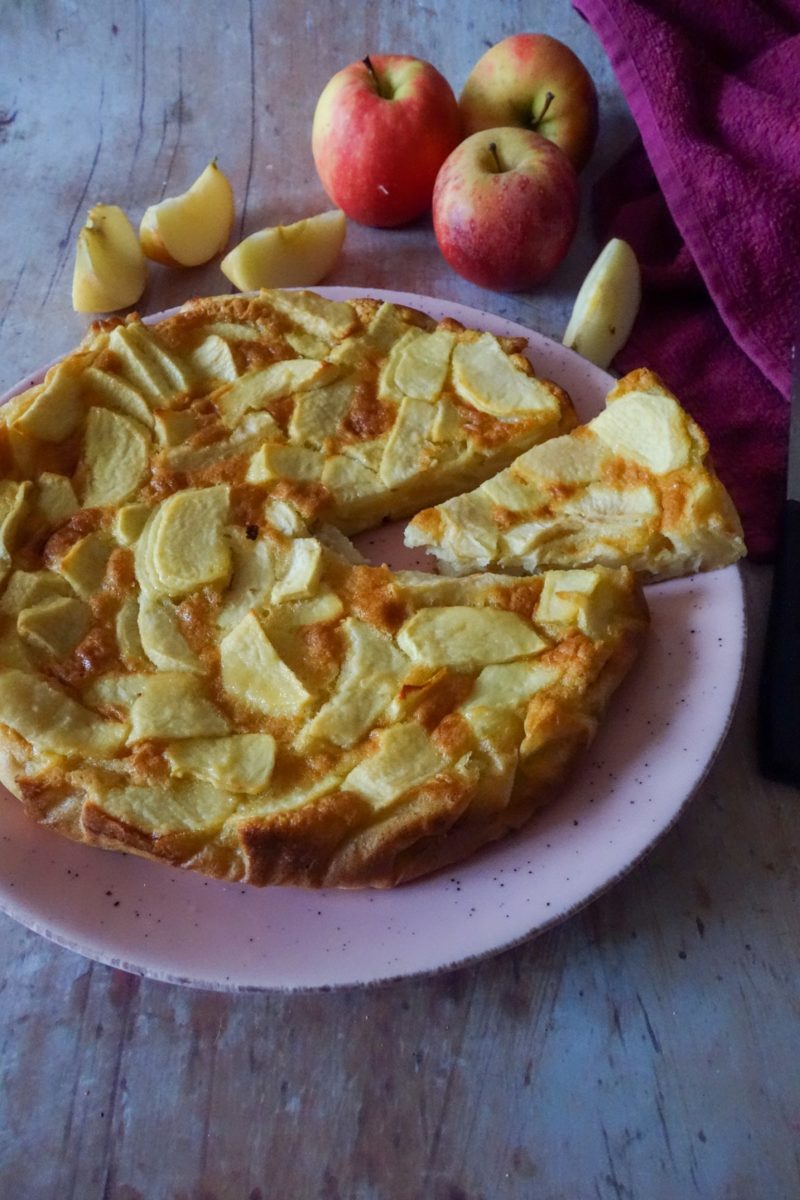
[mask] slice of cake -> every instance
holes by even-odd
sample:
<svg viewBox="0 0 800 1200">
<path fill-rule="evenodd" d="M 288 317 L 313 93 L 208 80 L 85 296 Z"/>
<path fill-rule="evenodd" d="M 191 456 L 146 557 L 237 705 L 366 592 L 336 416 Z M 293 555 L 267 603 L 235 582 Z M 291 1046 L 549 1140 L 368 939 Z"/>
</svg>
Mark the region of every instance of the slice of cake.
<svg viewBox="0 0 800 1200">
<path fill-rule="evenodd" d="M 705 435 L 653 372 L 638 369 L 622 379 L 608 395 L 606 408 L 592 422 L 525 452 L 512 465 L 472 491 L 420 512 L 409 524 L 405 536 L 407 546 L 428 548 L 447 572 L 462 573 L 484 568 L 518 573 L 530 573 L 553 567 L 564 569 L 597 565 L 626 566 L 647 579 L 669 578 L 727 566 L 745 554 L 741 525 L 733 503 L 711 466 Z"/>
</svg>

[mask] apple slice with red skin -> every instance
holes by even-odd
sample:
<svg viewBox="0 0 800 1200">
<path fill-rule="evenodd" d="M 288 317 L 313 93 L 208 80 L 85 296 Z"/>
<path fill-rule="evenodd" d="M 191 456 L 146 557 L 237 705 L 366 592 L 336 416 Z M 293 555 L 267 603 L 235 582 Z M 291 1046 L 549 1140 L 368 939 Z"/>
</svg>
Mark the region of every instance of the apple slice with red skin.
<svg viewBox="0 0 800 1200">
<path fill-rule="evenodd" d="M 440 249 L 450 266 L 469 281 L 497 291 L 516 291 L 532 288 L 549 276 L 567 254 L 577 226 L 579 195 L 577 174 L 565 154 L 553 143 L 535 132 L 509 127 L 475 133 L 460 144 L 445 161 L 436 180 L 433 202 L 434 229 Z"/>
<path fill-rule="evenodd" d="M 557 144 L 570 159 L 577 170 L 581 170 L 590 156 L 597 134 L 598 112 L 597 93 L 591 77 L 581 61 L 568 46 L 547 34 L 521 33 L 507 38 L 490 48 L 481 58 L 470 73 L 459 100 L 465 135 L 489 128 L 516 126 L 537 132 Z"/>
<path fill-rule="evenodd" d="M 368 226 L 389 227 L 407 223 L 429 209 L 436 175 L 445 158 L 461 139 L 461 124 L 458 103 L 446 79 L 429 63 L 409 56 L 375 55 L 342 69 L 328 82 L 317 103 L 312 130 L 312 150 L 318 174 L 330 199 L 352 219 Z"/>
</svg>

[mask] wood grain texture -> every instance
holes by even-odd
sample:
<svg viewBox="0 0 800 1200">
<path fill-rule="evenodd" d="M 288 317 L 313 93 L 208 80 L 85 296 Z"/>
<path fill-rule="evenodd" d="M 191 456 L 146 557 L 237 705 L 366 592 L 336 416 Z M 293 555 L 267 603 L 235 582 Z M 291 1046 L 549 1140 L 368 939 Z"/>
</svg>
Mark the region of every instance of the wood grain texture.
<svg viewBox="0 0 800 1200">
<path fill-rule="evenodd" d="M 800 952 L 800 796 L 762 781 L 754 768 L 753 709 L 768 582 L 765 570 L 746 570 L 752 632 L 742 700 L 727 745 L 692 806 L 644 863 L 581 914 L 532 943 L 467 970 L 375 990 L 316 995 L 231 997 L 170 987 L 88 963 L 0 917 L 0 1195 L 29 1200 L 418 1200 L 677 1200 L 795 1200 L 800 1193 Z M 592 32 L 565 4 L 523 3 L 313 4 L 227 0 L 224 5 L 111 0 L 0 0 L 0 170 L 4 200 L 0 236 L 0 389 L 78 342 L 87 322 L 71 312 L 69 296 L 75 235 L 91 202 L 120 202 L 136 221 L 149 202 L 185 189 L 215 153 L 235 184 L 239 234 L 328 207 L 310 158 L 310 124 L 317 95 L 333 71 L 369 51 L 407 51 L 433 60 L 458 90 L 486 46 L 520 29 L 544 29 L 570 43 L 589 66 L 601 90 L 602 136 L 583 188 L 615 158 L 632 133 L 631 120 Z M 556 277 L 537 294 L 510 297 L 484 292 L 452 274 L 436 251 L 428 219 L 389 234 L 350 226 L 344 257 L 330 282 L 414 290 L 484 307 L 558 337 L 595 247 L 585 212 L 576 243 Z M 183 273 L 153 267 L 143 312 L 229 288 L 214 264 Z"/>
</svg>

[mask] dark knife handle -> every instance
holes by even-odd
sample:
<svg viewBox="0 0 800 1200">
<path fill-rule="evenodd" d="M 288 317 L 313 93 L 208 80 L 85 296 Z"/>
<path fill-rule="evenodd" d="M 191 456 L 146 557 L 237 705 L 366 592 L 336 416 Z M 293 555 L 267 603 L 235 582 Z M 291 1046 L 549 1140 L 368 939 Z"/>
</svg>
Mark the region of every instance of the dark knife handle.
<svg viewBox="0 0 800 1200">
<path fill-rule="evenodd" d="M 761 770 L 767 777 L 800 787 L 800 501 L 788 500 L 785 506 L 774 576 L 761 681 L 759 746 Z"/>
</svg>

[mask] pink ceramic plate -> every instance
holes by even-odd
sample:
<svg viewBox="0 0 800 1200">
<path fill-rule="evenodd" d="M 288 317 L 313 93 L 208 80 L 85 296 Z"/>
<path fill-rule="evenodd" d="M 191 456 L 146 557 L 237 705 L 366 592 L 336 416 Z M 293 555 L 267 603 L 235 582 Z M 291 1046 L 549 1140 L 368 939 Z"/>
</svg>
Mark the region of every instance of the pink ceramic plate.
<svg viewBox="0 0 800 1200">
<path fill-rule="evenodd" d="M 151 977 L 205 988 L 294 990 L 366 984 L 450 968 L 509 947 L 574 912 L 636 863 L 676 818 L 705 775 L 726 733 L 739 687 L 745 637 L 742 581 L 736 567 L 648 589 L 653 626 L 644 656 L 615 698 L 606 722 L 570 788 L 523 831 L 487 849 L 459 867 L 389 892 L 312 892 L 275 888 L 263 890 L 217 882 L 123 855 L 79 846 L 33 825 L 7 793 L 1 796 L 0 909 L 45 937 L 96 960 Z M 504 319 L 447 302 L 379 290 L 332 288 L 319 290 L 328 296 L 377 295 L 501 334 L 527 336 L 535 369 L 568 389 L 583 419 L 599 411 L 611 382 L 609 376 L 556 343 Z M 370 558 L 399 567 L 429 567 L 426 557 L 403 550 L 401 526 L 393 526 L 360 537 L 361 548 Z"/>
</svg>

